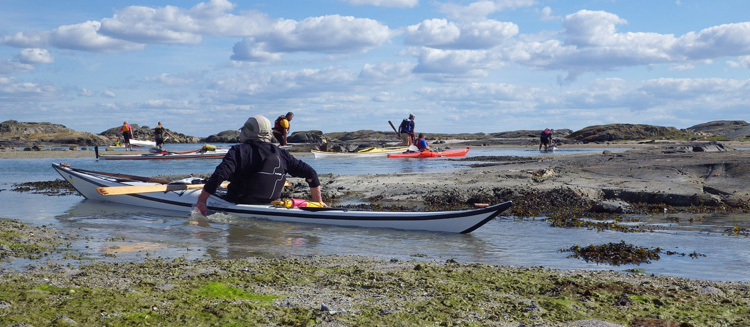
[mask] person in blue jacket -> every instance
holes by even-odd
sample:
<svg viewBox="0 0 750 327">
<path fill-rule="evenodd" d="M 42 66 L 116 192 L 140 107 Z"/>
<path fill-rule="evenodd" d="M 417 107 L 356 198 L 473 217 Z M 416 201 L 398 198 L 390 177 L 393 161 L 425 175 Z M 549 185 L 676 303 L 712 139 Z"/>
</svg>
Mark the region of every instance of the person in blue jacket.
<svg viewBox="0 0 750 327">
<path fill-rule="evenodd" d="M 226 180 L 230 181 L 225 199 L 234 203 L 251 204 L 266 204 L 279 199 L 286 180 L 286 174 L 296 177 L 304 177 L 310 188 L 312 201 L 323 203 L 320 184 L 317 173 L 312 167 L 272 143 L 272 128 L 271 123 L 265 116 L 257 115 L 247 120 L 241 130 L 240 138 L 241 144 L 232 146 L 206 182 L 194 207 L 203 215 L 207 214 L 207 200 L 216 190 L 221 183 Z"/>
<path fill-rule="evenodd" d="M 401 139 L 404 146 L 408 146 L 412 145 L 415 140 L 415 124 L 414 122 L 415 116 L 411 113 L 408 118 L 403 120 L 399 126 L 399 135 Z"/>
<path fill-rule="evenodd" d="M 431 151 L 431 149 L 428 144 L 423 133 L 420 133 L 416 142 L 415 143 L 416 147 L 418 148 L 420 152 L 425 151 Z"/>
</svg>

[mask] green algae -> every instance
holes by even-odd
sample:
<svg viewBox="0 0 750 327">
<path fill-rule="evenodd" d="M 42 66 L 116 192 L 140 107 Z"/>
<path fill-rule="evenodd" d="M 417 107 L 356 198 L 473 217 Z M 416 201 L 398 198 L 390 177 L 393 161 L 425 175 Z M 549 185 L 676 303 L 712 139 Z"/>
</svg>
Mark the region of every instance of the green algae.
<svg viewBox="0 0 750 327">
<path fill-rule="evenodd" d="M 34 226 L 21 222 L 13 220 L 0 218 L 0 260 L 9 260 L 15 258 L 40 259 L 54 252 L 64 251 L 62 245 L 69 245 L 72 237 L 61 233 L 45 226 Z"/>
<path fill-rule="evenodd" d="M 0 301 L 8 305 L 0 306 L 0 325 L 20 324 L 49 325 L 56 317 L 65 316 L 81 325 L 125 326 L 130 325 L 195 326 L 268 325 L 310 326 L 320 324 L 359 325 L 448 325 L 477 326 L 505 322 L 534 324 L 593 319 L 625 324 L 635 319 L 663 319 L 688 323 L 698 326 L 718 325 L 739 326 L 750 323 L 750 285 L 714 283 L 719 292 L 707 295 L 698 291 L 705 282 L 694 283 L 689 280 L 667 277 L 634 276 L 630 274 L 583 272 L 568 273 L 540 268 L 513 268 L 474 264 L 422 262 L 386 262 L 361 258 L 322 257 L 318 258 L 303 258 L 193 261 L 152 259 L 139 263 L 96 263 L 80 267 L 67 274 L 55 273 L 57 269 L 38 267 L 32 271 L 0 275 Z"/>
</svg>

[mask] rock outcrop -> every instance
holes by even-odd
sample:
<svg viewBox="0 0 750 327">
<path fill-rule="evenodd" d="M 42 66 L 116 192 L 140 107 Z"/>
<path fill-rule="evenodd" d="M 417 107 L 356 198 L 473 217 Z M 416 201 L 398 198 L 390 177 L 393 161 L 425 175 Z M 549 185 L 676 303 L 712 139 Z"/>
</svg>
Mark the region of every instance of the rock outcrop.
<svg viewBox="0 0 750 327">
<path fill-rule="evenodd" d="M 165 143 L 199 143 L 201 138 L 190 136 L 172 131 L 168 129 L 164 129 L 172 135 L 166 134 Z M 148 126 L 140 126 L 137 124 L 130 124 L 133 131 L 133 138 L 140 140 L 154 140 L 154 129 Z M 104 131 L 99 134 L 108 138 L 113 142 L 116 138 L 121 137 L 120 132 L 120 126 L 117 126 Z"/>
<path fill-rule="evenodd" d="M 673 127 L 667 127 L 638 124 L 612 124 L 608 125 L 601 125 L 591 126 L 572 133 L 565 138 L 585 142 L 606 142 L 622 140 L 666 139 L 686 139 L 692 137 L 692 134 L 688 131 L 677 129 Z"/>
<path fill-rule="evenodd" d="M 63 125 L 44 122 L 40 123 L 34 122 L 20 122 L 13 120 L 10 120 L 0 123 L 0 144 L 11 146 L 29 146 L 43 144 L 76 145 L 85 146 L 106 145 L 111 142 L 105 137 L 86 132 L 78 132 L 68 128 Z"/>
<path fill-rule="evenodd" d="M 750 138 L 750 124 L 744 121 L 729 121 L 724 120 L 720 121 L 714 121 L 696 125 L 686 129 L 694 132 L 716 137 L 724 137 L 728 139 Z"/>
</svg>

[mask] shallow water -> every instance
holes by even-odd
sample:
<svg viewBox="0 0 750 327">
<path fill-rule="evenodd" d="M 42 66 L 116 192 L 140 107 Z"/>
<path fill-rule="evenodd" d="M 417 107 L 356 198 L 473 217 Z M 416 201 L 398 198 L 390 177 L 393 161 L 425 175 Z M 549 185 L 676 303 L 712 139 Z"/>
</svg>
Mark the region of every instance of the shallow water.
<svg viewBox="0 0 750 327">
<path fill-rule="evenodd" d="M 640 218 L 642 222 L 656 228 L 655 232 L 639 233 L 552 228 L 542 218 L 520 220 L 501 216 L 468 235 L 291 224 L 238 218 L 217 213 L 204 220 L 191 218 L 188 212 L 183 213 L 87 201 L 79 196 L 54 197 L 10 191 L 12 184 L 28 181 L 46 181 L 60 178 L 49 165 L 53 162 L 64 162 L 78 168 L 151 176 L 162 174 L 210 173 L 219 160 L 199 160 L 147 162 L 107 161 L 97 162 L 93 157 L 70 159 L 0 159 L 0 197 L 4 210 L 0 217 L 16 219 L 34 224 L 51 226 L 83 235 L 72 247 L 91 254 L 90 259 L 115 261 L 122 260 L 139 260 L 147 257 L 228 258 L 240 258 L 250 256 L 311 255 L 360 255 L 402 259 L 470 262 L 518 266 L 542 266 L 561 269 L 625 270 L 635 268 L 654 274 L 713 280 L 750 281 L 750 252 L 750 237 L 726 235 L 724 231 L 735 226 L 750 228 L 750 215 L 708 215 L 692 216 L 667 214 Z M 439 159 L 358 159 L 315 159 L 310 156 L 303 158 L 321 173 L 354 174 L 432 171 L 451 171 L 465 166 L 469 162 Z M 662 255 L 660 260 L 638 266 L 614 266 L 591 263 L 567 257 L 570 253 L 559 251 L 577 245 L 601 244 L 622 241 L 643 247 L 656 248 L 687 254 L 696 252 L 707 256 L 693 259 L 686 255 Z M 535 149 L 489 149 L 479 148 L 470 150 L 470 156 L 539 155 Z M 4 267 L 20 268 L 32 262 L 24 260 L 0 263 Z M 571 152 L 598 151 L 603 149 L 566 149 Z M 59 255 L 53 255 L 48 260 L 66 263 Z"/>
</svg>

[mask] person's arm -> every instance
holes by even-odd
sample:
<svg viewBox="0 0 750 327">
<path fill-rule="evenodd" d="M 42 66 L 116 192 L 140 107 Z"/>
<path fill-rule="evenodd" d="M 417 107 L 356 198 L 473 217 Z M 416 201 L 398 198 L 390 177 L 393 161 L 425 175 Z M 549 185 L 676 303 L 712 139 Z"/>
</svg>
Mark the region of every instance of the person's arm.
<svg viewBox="0 0 750 327">
<path fill-rule="evenodd" d="M 204 190 L 202 190 L 200 195 L 198 198 L 194 207 L 204 216 L 208 215 L 207 214 L 207 207 L 206 202 L 208 198 L 209 198 L 211 194 Z"/>
<path fill-rule="evenodd" d="M 328 207 L 322 200 L 322 193 L 320 184 L 317 173 L 314 169 L 306 163 L 294 157 L 284 150 L 281 150 L 287 164 L 287 172 L 294 177 L 304 177 L 310 189 L 311 199 L 314 202 L 320 202 L 323 206 Z"/>
<path fill-rule="evenodd" d="M 325 206 L 328 206 L 323 202 L 322 197 L 321 186 L 316 186 L 318 187 L 310 187 L 311 199 L 314 202 L 319 202 Z"/>
<path fill-rule="evenodd" d="M 225 156 L 212 174 L 207 180 L 203 187 L 202 191 L 198 198 L 194 207 L 199 210 L 199 212 L 205 216 L 207 213 L 207 207 L 206 202 L 210 195 L 216 192 L 216 190 L 223 181 L 228 180 L 232 173 L 236 169 L 237 163 L 240 159 L 239 149 L 235 146 L 232 146 Z"/>
</svg>

